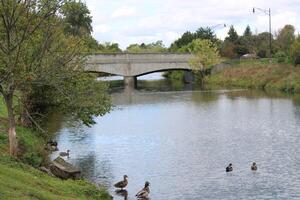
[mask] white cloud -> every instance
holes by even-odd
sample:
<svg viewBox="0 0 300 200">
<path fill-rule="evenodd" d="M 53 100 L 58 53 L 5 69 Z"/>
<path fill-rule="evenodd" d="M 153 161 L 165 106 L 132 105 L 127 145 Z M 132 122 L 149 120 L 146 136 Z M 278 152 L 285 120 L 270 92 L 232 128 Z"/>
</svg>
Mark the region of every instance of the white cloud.
<svg viewBox="0 0 300 200">
<path fill-rule="evenodd" d="M 202 26 L 212 26 L 222 23 L 227 23 L 227 28 L 219 27 L 215 30 L 219 38 L 224 38 L 228 31 L 230 25 L 234 25 L 240 35 L 242 34 L 246 26 L 249 24 L 253 32 L 259 32 L 268 31 L 268 16 L 262 13 L 252 13 L 253 6 L 267 9 L 272 8 L 272 22 L 273 32 L 281 28 L 286 24 L 291 24 L 295 26 L 298 32 L 300 29 L 300 12 L 300 0 L 242 0 L 238 1 L 234 0 L 145 0 L 142 1 L 138 0 L 86 0 L 88 6 L 91 11 L 93 17 L 94 37 L 100 41 L 110 41 L 119 43 L 122 48 L 126 48 L 131 43 L 153 42 L 159 40 L 163 40 L 164 44 L 168 45 L 177 38 L 184 32 L 188 30 L 193 31 Z"/>
<path fill-rule="evenodd" d="M 137 11 L 135 7 L 134 7 L 125 6 L 121 7 L 114 11 L 111 16 L 113 19 L 117 18 L 132 17 L 137 15 Z"/>
<path fill-rule="evenodd" d="M 94 28 L 93 26 L 94 32 L 98 33 L 102 33 L 100 34 L 104 33 L 108 33 L 110 31 L 110 27 L 106 24 L 97 24 L 99 25 L 95 25 Z"/>
</svg>

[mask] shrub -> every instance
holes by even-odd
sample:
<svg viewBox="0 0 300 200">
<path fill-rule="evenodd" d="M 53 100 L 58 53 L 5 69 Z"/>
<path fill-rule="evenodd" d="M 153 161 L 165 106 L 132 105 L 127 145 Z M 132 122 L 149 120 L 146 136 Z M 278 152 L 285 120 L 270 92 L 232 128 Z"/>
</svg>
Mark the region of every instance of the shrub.
<svg viewBox="0 0 300 200">
<path fill-rule="evenodd" d="M 30 165 L 34 167 L 39 167 L 43 160 L 42 156 L 38 153 L 32 152 L 28 152 L 30 153 L 26 153 L 22 156 L 21 160 L 25 163 Z"/>
<path fill-rule="evenodd" d="M 265 50 L 259 50 L 257 54 L 260 58 L 266 58 L 267 56 L 267 51 Z"/>
<path fill-rule="evenodd" d="M 278 51 L 274 56 L 278 63 L 283 63 L 287 61 L 287 56 L 284 52 L 280 51 Z"/>
</svg>

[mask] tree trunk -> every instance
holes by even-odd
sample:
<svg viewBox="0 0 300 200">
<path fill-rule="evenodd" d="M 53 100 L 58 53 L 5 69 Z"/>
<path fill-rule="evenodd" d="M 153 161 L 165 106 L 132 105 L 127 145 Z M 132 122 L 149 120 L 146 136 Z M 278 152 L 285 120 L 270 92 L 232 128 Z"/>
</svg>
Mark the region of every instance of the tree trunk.
<svg viewBox="0 0 300 200">
<path fill-rule="evenodd" d="M 201 86 L 200 84 L 201 89 L 204 89 L 204 79 L 205 75 L 203 71 L 200 71 L 200 72 Z"/>
<path fill-rule="evenodd" d="M 17 154 L 17 144 L 16 131 L 15 118 L 13 110 L 13 93 L 8 93 L 10 94 L 5 95 L 5 101 L 7 108 L 9 124 L 9 128 L 8 132 L 9 138 L 9 151 L 11 156 L 16 156 Z"/>
</svg>

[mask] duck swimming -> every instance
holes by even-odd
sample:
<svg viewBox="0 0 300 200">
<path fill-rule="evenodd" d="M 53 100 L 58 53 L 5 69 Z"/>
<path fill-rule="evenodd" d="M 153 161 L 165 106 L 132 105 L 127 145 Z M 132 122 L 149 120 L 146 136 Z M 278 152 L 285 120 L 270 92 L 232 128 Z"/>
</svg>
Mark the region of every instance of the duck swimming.
<svg viewBox="0 0 300 200">
<path fill-rule="evenodd" d="M 226 172 L 230 172 L 233 171 L 232 163 L 230 163 L 226 168 Z"/>
<path fill-rule="evenodd" d="M 69 154 L 70 150 L 67 150 L 67 152 L 60 152 L 59 156 L 60 155 L 62 157 L 63 157 L 67 156 L 69 159 Z"/>
<path fill-rule="evenodd" d="M 258 170 L 257 169 L 257 166 L 255 162 L 254 161 L 251 167 L 251 170 L 254 171 Z"/>
<path fill-rule="evenodd" d="M 125 188 L 127 186 L 128 182 L 128 179 L 127 181 L 128 177 L 129 176 L 125 175 L 123 176 L 124 180 L 116 183 L 115 185 L 114 183 L 114 187 L 119 188 L 120 188 L 122 191 L 124 187 Z"/>
<path fill-rule="evenodd" d="M 147 181 L 146 180 L 144 188 L 136 194 L 136 197 L 139 199 L 149 199 L 150 189 L 149 190 L 150 183 Z"/>
</svg>

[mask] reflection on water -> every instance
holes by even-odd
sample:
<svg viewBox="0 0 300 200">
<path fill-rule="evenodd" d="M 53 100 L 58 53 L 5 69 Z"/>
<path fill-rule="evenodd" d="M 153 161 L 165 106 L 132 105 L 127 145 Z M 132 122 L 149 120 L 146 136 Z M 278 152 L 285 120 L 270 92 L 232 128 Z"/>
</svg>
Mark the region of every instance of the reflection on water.
<svg viewBox="0 0 300 200">
<path fill-rule="evenodd" d="M 146 181 L 150 181 L 151 199 L 158 200 L 233 199 L 299 199 L 300 177 L 300 105 L 298 101 L 279 95 L 268 95 L 262 92 L 244 91 L 240 90 L 232 91 L 201 92 L 197 91 L 165 92 L 143 92 L 134 90 L 113 94 L 113 101 L 116 106 L 112 112 L 102 117 L 96 118 L 97 124 L 90 128 L 82 126 L 73 129 L 62 122 L 57 135 L 60 150 L 71 149 L 71 155 L 69 161 L 82 169 L 84 177 L 98 184 L 108 187 L 115 200 L 124 199 L 124 195 L 116 194 L 113 184 L 122 179 L 123 175 L 127 174 L 129 178 L 129 183 L 126 189 L 128 199 L 135 199 L 134 195 L 141 189 Z M 228 174 L 224 171 L 229 162 L 233 163 L 234 171 Z M 254 160 L 258 166 L 258 172 L 251 172 L 250 167 Z"/>
</svg>

